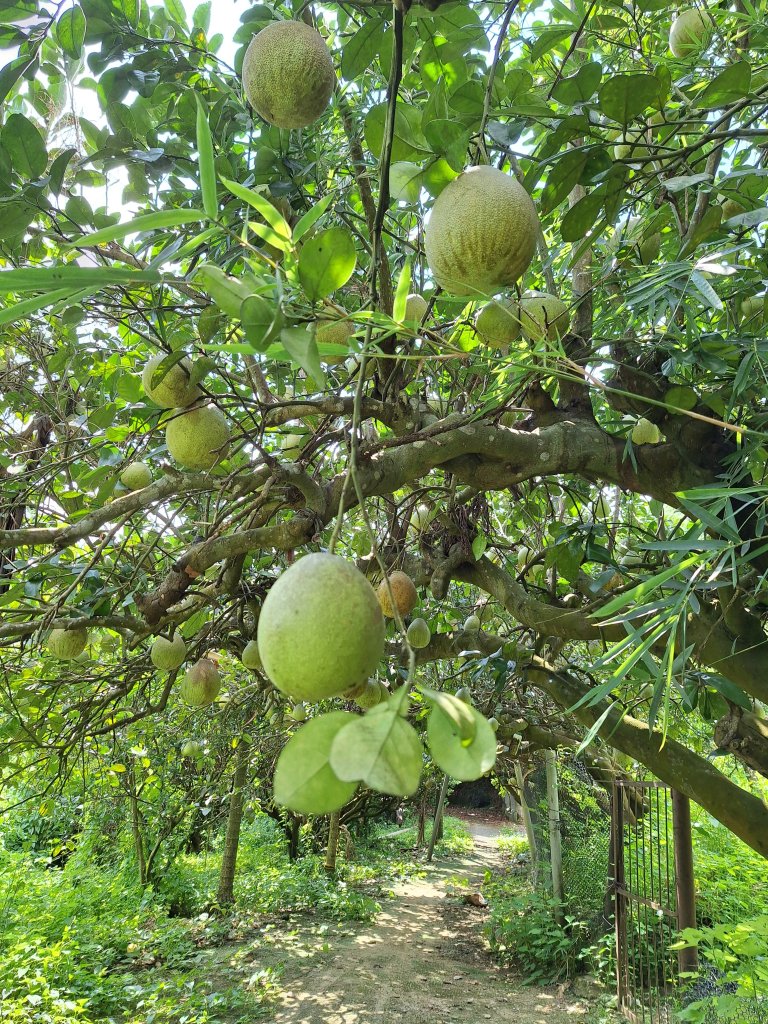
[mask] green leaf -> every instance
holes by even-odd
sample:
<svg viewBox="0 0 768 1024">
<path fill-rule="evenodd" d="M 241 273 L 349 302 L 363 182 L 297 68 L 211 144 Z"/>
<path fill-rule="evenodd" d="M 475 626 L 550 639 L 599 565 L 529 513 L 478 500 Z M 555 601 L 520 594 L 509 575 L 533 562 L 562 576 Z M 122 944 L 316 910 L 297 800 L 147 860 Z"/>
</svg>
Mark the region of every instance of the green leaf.
<svg viewBox="0 0 768 1024">
<path fill-rule="evenodd" d="M 377 791 L 394 795 L 410 796 L 418 789 L 423 761 L 423 747 L 416 731 L 401 715 L 397 707 L 388 702 L 377 706 L 339 731 L 331 746 L 330 763 L 333 770 L 340 779 L 352 782 L 361 781 Z"/>
<path fill-rule="evenodd" d="M 27 70 L 31 67 L 35 60 L 34 56 L 22 56 L 16 58 L 6 65 L 0 71 L 0 103 L 3 103 L 17 82 Z"/>
<path fill-rule="evenodd" d="M 72 265 L 50 268 L 37 268 L 8 271 L 0 271 L 0 293 L 11 292 L 37 291 L 63 287 L 69 285 L 73 288 L 89 287 L 93 285 L 100 287 L 121 285 L 129 287 L 134 284 L 159 283 L 164 279 L 157 271 L 139 271 L 116 267 L 102 268 L 83 267 Z"/>
<path fill-rule="evenodd" d="M 301 250 L 298 265 L 299 280 L 309 300 L 314 302 L 327 296 L 341 287 L 349 280 L 355 268 L 357 260 L 353 236 L 346 228 L 332 227 L 321 232 L 307 241 Z"/>
<path fill-rule="evenodd" d="M 312 332 L 302 327 L 290 327 L 280 330 L 280 340 L 291 358 L 295 362 L 320 386 L 325 386 L 325 375 L 321 365 L 315 339 Z"/>
<path fill-rule="evenodd" d="M 36 126 L 22 114 L 14 113 L 9 116 L 2 130 L 2 144 L 10 157 L 15 171 L 25 178 L 36 178 L 43 174 L 47 165 L 47 151 L 41 135 Z"/>
<path fill-rule="evenodd" d="M 281 214 L 271 202 L 257 192 L 228 179 L 222 177 L 221 181 L 230 192 L 257 210 L 274 232 L 283 248 L 285 242 L 291 243 L 292 235 L 290 227 Z"/>
<path fill-rule="evenodd" d="M 222 311 L 231 317 L 239 317 L 242 305 L 252 293 L 252 289 L 246 282 L 228 275 L 215 264 L 201 264 L 196 270 L 192 279 L 194 283 L 205 291 Z"/>
<path fill-rule="evenodd" d="M 55 34 L 57 42 L 65 54 L 77 60 L 81 55 L 86 32 L 86 17 L 81 7 L 77 3 L 63 12 L 56 24 Z"/>
<path fill-rule="evenodd" d="M 466 152 L 471 132 L 460 123 L 450 120 L 434 120 L 425 126 L 425 136 L 427 141 L 435 154 L 443 156 L 454 170 L 460 172 L 463 168 L 466 161 Z"/>
<path fill-rule="evenodd" d="M 307 232 L 322 216 L 327 210 L 334 198 L 333 194 L 329 193 L 316 203 L 304 214 L 301 217 L 293 229 L 293 238 L 294 242 L 298 242 Z"/>
<path fill-rule="evenodd" d="M 197 108 L 196 117 L 196 132 L 199 163 L 199 174 L 203 205 L 206 214 L 211 220 L 216 219 L 218 212 L 217 187 L 213 141 L 206 108 L 200 96 L 195 94 Z"/>
<path fill-rule="evenodd" d="M 132 220 L 104 228 L 68 243 L 69 247 L 78 247 L 98 245 L 124 238 L 129 235 L 199 222 L 205 219 L 205 211 L 193 209 L 194 210 L 163 210 L 137 217 Z"/>
<path fill-rule="evenodd" d="M 652 105 L 658 96 L 660 84 L 655 76 L 647 74 L 621 74 L 612 76 L 603 83 L 598 95 L 599 108 L 607 117 L 623 125 L 627 125 L 647 108 Z"/>
<path fill-rule="evenodd" d="M 418 159 L 430 152 L 421 130 L 421 115 L 419 106 L 407 104 L 403 101 L 398 101 L 396 105 L 394 131 L 390 158 L 392 162 Z M 384 102 L 372 108 L 365 117 L 364 132 L 367 146 L 377 160 L 381 153 L 384 136 L 388 104 Z"/>
<path fill-rule="evenodd" d="M 752 72 L 750 65 L 746 60 L 740 60 L 728 66 L 715 77 L 697 98 L 697 104 L 702 107 L 722 107 L 747 96 L 750 90 Z"/>
<path fill-rule="evenodd" d="M 356 781 L 342 781 L 334 772 L 329 761 L 331 747 L 339 731 L 356 718 L 348 712 L 334 711 L 313 719 L 295 733 L 280 753 L 274 772 L 274 798 L 277 803 L 301 814 L 312 815 L 328 814 L 343 807 L 351 798 L 357 786 Z"/>
<path fill-rule="evenodd" d="M 387 29 L 387 25 L 383 18 L 373 17 L 368 17 L 352 38 L 346 41 L 343 48 L 340 68 L 342 77 L 347 81 L 355 80 L 371 67 L 378 54 Z"/>
<path fill-rule="evenodd" d="M 664 403 L 674 408 L 688 411 L 694 409 L 698 400 L 696 393 L 693 389 L 683 386 L 675 386 L 667 390 L 664 396 Z"/>
<path fill-rule="evenodd" d="M 394 321 L 398 323 L 403 323 L 405 315 L 407 298 L 410 289 L 411 275 L 411 262 L 408 258 L 401 269 L 398 280 L 393 306 L 392 316 Z"/>
<path fill-rule="evenodd" d="M 427 721 L 427 735 L 430 752 L 434 761 L 445 773 L 458 780 L 469 781 L 479 778 L 494 766 L 496 758 L 497 740 L 491 725 L 477 710 L 467 704 L 467 708 L 473 719 L 475 730 L 474 739 L 467 743 L 463 739 L 452 718 L 445 713 L 441 705 L 435 704 L 432 708 Z"/>
<path fill-rule="evenodd" d="M 479 560 L 483 556 L 488 545 L 488 539 L 483 533 L 479 533 L 474 539 L 472 543 L 472 552 L 475 560 Z"/>
<path fill-rule="evenodd" d="M 563 218 L 561 224 L 561 232 L 563 240 L 567 242 L 575 242 L 585 237 L 595 224 L 602 206 L 605 193 L 605 188 L 597 188 L 591 193 L 581 199 L 572 207 L 568 211 Z"/>
<path fill-rule="evenodd" d="M 73 288 L 65 288 L 19 302 L 14 302 L 0 310 L 0 326 L 20 321 L 30 314 L 60 301 L 69 299 L 73 294 Z"/>
<path fill-rule="evenodd" d="M 277 337 L 282 327 L 283 321 L 279 306 L 276 302 L 271 302 L 262 296 L 255 294 L 248 297 L 242 302 L 239 314 L 247 341 L 258 351 L 265 351 Z"/>
<path fill-rule="evenodd" d="M 555 86 L 552 92 L 553 97 L 559 102 L 565 105 L 572 105 L 585 102 L 593 95 L 600 83 L 602 75 L 602 69 L 599 63 L 586 63 L 574 75 L 560 80 Z"/>
<path fill-rule="evenodd" d="M 572 27 L 555 27 L 544 30 L 531 47 L 530 54 L 530 59 L 534 63 L 565 39 L 571 36 L 576 29 Z"/>
<path fill-rule="evenodd" d="M 469 743 L 474 740 L 476 733 L 476 722 L 471 705 L 452 694 L 434 690 L 420 685 L 419 690 L 433 707 L 439 707 L 444 715 L 451 721 L 453 727 L 457 732 L 463 743 Z"/>
</svg>

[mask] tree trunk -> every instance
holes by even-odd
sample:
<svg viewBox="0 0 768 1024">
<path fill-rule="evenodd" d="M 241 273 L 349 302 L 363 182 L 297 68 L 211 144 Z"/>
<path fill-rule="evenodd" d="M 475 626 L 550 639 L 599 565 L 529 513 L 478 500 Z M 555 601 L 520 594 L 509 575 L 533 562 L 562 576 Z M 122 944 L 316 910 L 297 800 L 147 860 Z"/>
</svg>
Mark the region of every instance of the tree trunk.
<svg viewBox="0 0 768 1024">
<path fill-rule="evenodd" d="M 444 775 L 440 790 L 438 796 L 432 830 L 426 860 L 431 863 L 433 857 L 435 845 L 442 833 L 443 808 L 449 783 L 448 775 Z"/>
<path fill-rule="evenodd" d="M 287 829 L 289 862 L 293 862 L 297 860 L 299 855 L 299 846 L 301 819 L 296 815 L 291 815 Z"/>
<path fill-rule="evenodd" d="M 536 887 L 538 880 L 538 852 L 534 827 L 525 790 L 525 781 L 520 763 L 515 761 L 514 771 L 519 793 L 520 806 L 529 847 L 530 861 L 530 876 L 532 888 Z"/>
<path fill-rule="evenodd" d="M 545 750 L 545 756 L 550 853 L 550 860 L 553 896 L 561 904 L 563 899 L 563 879 L 562 842 L 560 822 L 559 797 L 556 757 L 555 750 Z M 562 919 L 561 911 L 558 916 Z"/>
<path fill-rule="evenodd" d="M 140 885 L 143 887 L 147 885 L 147 870 L 143 838 L 141 831 L 141 823 L 137 796 L 134 792 L 130 792 L 129 797 L 131 816 L 131 826 L 135 853 L 139 874 Z"/>
<path fill-rule="evenodd" d="M 242 738 L 235 753 L 235 764 L 224 848 L 220 872 L 217 896 L 218 905 L 224 906 L 234 901 L 233 889 L 243 810 L 243 792 L 247 779 L 249 764 L 249 745 Z"/>
<path fill-rule="evenodd" d="M 714 733 L 714 739 L 718 748 L 728 752 L 739 758 L 742 762 L 768 779 L 768 720 L 737 707 L 733 707 L 728 715 L 722 718 L 717 722 Z"/>
<path fill-rule="evenodd" d="M 329 821 L 329 832 L 324 865 L 324 870 L 329 874 L 334 874 L 336 870 L 337 855 L 340 827 L 340 813 L 337 811 L 331 814 Z"/>
</svg>

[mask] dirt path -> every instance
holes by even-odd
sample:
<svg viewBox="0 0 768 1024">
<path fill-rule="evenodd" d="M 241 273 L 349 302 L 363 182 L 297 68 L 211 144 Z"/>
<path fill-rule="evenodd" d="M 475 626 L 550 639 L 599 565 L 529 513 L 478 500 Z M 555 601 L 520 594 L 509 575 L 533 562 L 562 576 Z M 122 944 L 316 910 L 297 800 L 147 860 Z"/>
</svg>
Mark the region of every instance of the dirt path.
<svg viewBox="0 0 768 1024">
<path fill-rule="evenodd" d="M 470 856 L 437 862 L 422 879 L 412 879 L 395 887 L 396 899 L 386 905 L 373 924 L 328 930 L 324 947 L 305 951 L 304 967 L 301 958 L 286 958 L 280 982 L 281 992 L 272 1019 L 278 1024 L 478 1024 L 488 1020 L 501 1024 L 584 1024 L 589 1007 L 549 989 L 526 988 L 507 971 L 496 966 L 485 949 L 481 931 L 486 914 L 446 895 L 467 879 L 475 890 L 498 857 L 495 826 L 471 823 L 476 846 Z"/>
</svg>

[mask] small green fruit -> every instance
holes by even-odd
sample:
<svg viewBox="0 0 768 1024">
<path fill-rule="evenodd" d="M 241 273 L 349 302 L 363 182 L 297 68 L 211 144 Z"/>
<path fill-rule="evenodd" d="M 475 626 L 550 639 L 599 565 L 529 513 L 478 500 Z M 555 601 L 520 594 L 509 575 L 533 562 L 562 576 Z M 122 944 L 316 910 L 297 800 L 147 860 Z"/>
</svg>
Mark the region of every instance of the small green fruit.
<svg viewBox="0 0 768 1024">
<path fill-rule="evenodd" d="M 257 640 L 251 640 L 246 645 L 241 656 L 241 662 L 246 669 L 253 671 L 261 671 L 263 668 L 262 660 L 259 651 Z"/>
<path fill-rule="evenodd" d="M 378 705 L 382 700 L 382 695 L 380 686 L 377 680 L 371 679 L 365 685 L 352 699 L 356 702 L 361 709 L 366 710 Z"/>
<path fill-rule="evenodd" d="M 464 622 L 463 629 L 466 632 L 476 632 L 480 630 L 480 620 L 478 616 L 472 613 Z"/>
<path fill-rule="evenodd" d="M 186 644 L 183 637 L 179 632 L 175 632 L 172 640 L 159 636 L 155 640 L 150 651 L 150 658 L 154 666 L 162 671 L 172 671 L 178 668 L 186 658 Z"/>
<path fill-rule="evenodd" d="M 185 702 L 194 707 L 204 707 L 213 703 L 221 690 L 221 680 L 218 668 L 214 662 L 206 658 L 201 658 L 186 673 L 183 678 L 179 689 L 180 695 Z"/>
<path fill-rule="evenodd" d="M 305 721 L 307 717 L 307 710 L 305 705 L 302 701 L 293 705 L 290 714 L 294 721 L 299 722 Z"/>
<path fill-rule="evenodd" d="M 472 703 L 472 696 L 470 690 L 466 687 L 460 687 L 455 694 L 456 698 L 457 698 L 465 703 L 470 704 Z"/>
<path fill-rule="evenodd" d="M 181 755 L 186 758 L 201 759 L 204 755 L 204 746 L 200 741 L 189 739 L 184 742 L 181 748 Z"/>
<path fill-rule="evenodd" d="M 404 315 L 404 322 L 411 323 L 420 324 L 426 314 L 429 304 L 420 293 L 412 293 L 407 296 Z"/>
<path fill-rule="evenodd" d="M 88 630 L 83 626 L 70 629 L 53 629 L 47 639 L 46 647 L 49 653 L 60 660 L 74 660 L 83 652 L 88 642 Z"/>
<path fill-rule="evenodd" d="M 475 329 L 483 342 L 493 347 L 507 346 L 521 337 L 520 311 L 518 303 L 510 299 L 500 299 L 488 303 L 481 307 L 476 317 L 475 324 Z"/>
<path fill-rule="evenodd" d="M 120 475 L 120 482 L 127 488 L 133 491 L 142 489 L 150 485 L 152 481 L 152 474 L 150 468 L 146 463 L 136 461 L 128 464 Z"/>
<path fill-rule="evenodd" d="M 429 506 L 425 504 L 420 504 L 415 509 L 410 520 L 410 526 L 417 532 L 424 532 L 431 522 L 435 515 L 434 510 Z"/>
<path fill-rule="evenodd" d="M 431 631 L 426 621 L 422 618 L 416 618 L 409 625 L 406 636 L 408 644 L 414 649 L 421 649 L 425 648 L 429 645 L 431 638 Z"/>
<path fill-rule="evenodd" d="M 185 358 L 174 364 L 167 372 L 160 382 L 153 386 L 151 382 L 155 371 L 167 356 L 164 352 L 151 358 L 145 366 L 142 375 L 142 384 L 147 395 L 158 405 L 166 409 L 187 407 L 202 396 L 201 389 L 190 381 L 191 363 Z"/>
<path fill-rule="evenodd" d="M 500 723 L 495 717 L 488 718 L 488 723 L 491 727 L 494 733 L 498 731 Z"/>
</svg>

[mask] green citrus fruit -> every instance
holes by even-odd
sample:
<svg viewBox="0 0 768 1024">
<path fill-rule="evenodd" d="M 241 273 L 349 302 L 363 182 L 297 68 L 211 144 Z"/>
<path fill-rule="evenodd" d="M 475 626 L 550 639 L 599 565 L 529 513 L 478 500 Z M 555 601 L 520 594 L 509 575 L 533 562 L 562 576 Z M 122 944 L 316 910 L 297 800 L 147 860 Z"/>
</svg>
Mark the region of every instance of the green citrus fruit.
<svg viewBox="0 0 768 1024">
<path fill-rule="evenodd" d="M 166 443 L 170 456 L 183 467 L 192 470 L 206 470 L 211 468 L 219 461 L 225 457 L 230 435 L 226 416 L 214 405 L 201 405 L 175 416 L 166 423 Z"/>
</svg>

